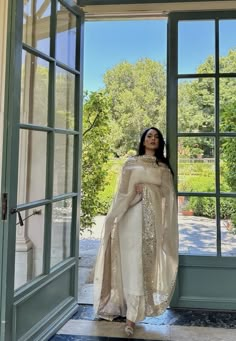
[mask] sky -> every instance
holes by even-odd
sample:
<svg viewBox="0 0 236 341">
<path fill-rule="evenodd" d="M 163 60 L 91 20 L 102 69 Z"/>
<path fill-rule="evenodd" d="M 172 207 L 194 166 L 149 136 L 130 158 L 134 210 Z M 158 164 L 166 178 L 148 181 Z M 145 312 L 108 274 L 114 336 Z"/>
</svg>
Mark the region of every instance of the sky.
<svg viewBox="0 0 236 341">
<path fill-rule="evenodd" d="M 157 19 L 155 20 L 134 20 L 112 21 L 85 22 L 84 69 L 84 90 L 95 91 L 103 87 L 103 76 L 105 72 L 124 60 L 133 63 L 143 58 L 149 58 L 160 62 L 166 65 L 167 43 L 167 19 Z M 178 68 L 179 73 L 195 73 L 198 66 L 205 61 L 207 57 L 214 54 L 215 46 L 214 37 L 215 33 L 214 20 L 197 20 L 193 21 L 179 21 L 178 48 L 179 63 Z M 72 67 L 75 67 L 75 30 L 74 26 L 71 30 L 57 34 L 56 56 L 58 60 Z M 226 56 L 229 50 L 236 48 L 236 20 L 220 20 L 219 24 L 220 50 L 220 56 Z M 41 51 L 47 54 L 49 53 L 49 39 L 48 37 L 37 42 L 37 48 Z M 24 12 L 29 14 L 31 5 L 30 3 L 24 5 Z M 49 5 L 43 16 L 49 16 L 51 9 Z M 37 0 L 38 9 L 42 5 L 43 0 Z M 45 65 L 44 61 L 40 59 L 39 64 Z M 58 10 L 61 5 L 58 3 Z M 47 29 L 49 33 L 49 24 Z M 64 72 L 61 68 L 60 72 Z"/>
<path fill-rule="evenodd" d="M 123 61 L 134 63 L 138 60 L 144 58 L 150 58 L 160 62 L 166 64 L 166 57 L 167 49 L 166 45 L 167 37 L 167 20 L 161 20 L 113 21 L 85 22 L 84 71 L 84 90 L 95 91 L 103 87 L 103 76 L 106 71 Z M 197 66 L 204 62 L 208 56 L 214 54 L 214 21 L 208 20 L 203 21 L 187 21 L 179 23 L 179 67 L 179 73 L 195 73 Z M 220 56 L 227 55 L 229 49 L 236 48 L 236 34 L 232 33 L 236 31 L 236 20 L 222 20 L 220 23 Z"/>
</svg>

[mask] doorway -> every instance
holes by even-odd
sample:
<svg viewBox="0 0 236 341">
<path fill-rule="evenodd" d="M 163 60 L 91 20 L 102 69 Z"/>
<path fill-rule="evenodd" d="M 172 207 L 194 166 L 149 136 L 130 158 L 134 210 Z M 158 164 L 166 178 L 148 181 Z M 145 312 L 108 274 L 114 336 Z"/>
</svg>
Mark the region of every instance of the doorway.
<svg viewBox="0 0 236 341">
<path fill-rule="evenodd" d="M 26 2 L 11 0 L 9 4 L 9 18 L 5 104 L 4 149 L 2 175 L 2 205 L 7 201 L 7 219 L 3 214 L 0 226 L 1 258 L 1 337 L 6 340 L 45 340 L 77 310 L 77 257 L 78 223 L 80 192 L 81 129 L 82 111 L 83 14 L 73 1 L 46 1 L 43 7 L 41 1 Z M 183 243 L 180 258 L 180 266 L 177 289 L 172 303 L 173 307 L 183 307 L 234 310 L 236 301 L 234 288 L 235 276 L 235 254 L 230 254 L 232 243 L 224 233 L 225 223 L 233 223 L 234 215 L 227 212 L 230 205 L 234 208 L 236 195 L 233 182 L 228 171 L 231 159 L 227 156 L 235 140 L 235 126 L 232 126 L 234 110 L 230 89 L 234 92 L 235 69 L 226 69 L 234 63 L 221 63 L 220 44 L 225 27 L 236 19 L 232 12 L 202 12 L 169 14 L 168 39 L 167 136 L 168 148 L 175 173 L 179 197 L 184 197 L 184 204 L 191 204 L 195 209 L 210 203 L 209 210 L 215 217 L 194 216 L 213 220 L 213 225 L 206 224 L 204 229 L 199 229 L 199 218 L 196 219 L 196 227 L 186 220 L 182 228 L 192 235 L 194 231 L 205 241 L 211 234 L 210 254 L 206 254 L 206 248 L 201 248 L 202 254 L 196 254 L 196 247 L 185 249 Z M 209 59 L 209 69 L 200 69 L 196 72 L 181 70 L 181 61 L 185 56 L 180 49 L 181 39 L 181 29 L 185 30 L 189 22 L 210 22 L 214 46 L 213 65 Z M 178 120 L 185 112 L 180 104 L 180 99 L 186 100 L 187 90 L 195 94 L 196 98 L 188 112 L 192 115 L 197 111 L 206 115 L 206 122 L 195 130 Z M 22 280 L 13 290 L 17 261 L 16 252 L 25 253 L 24 263 L 30 271 L 31 278 L 21 272 Z M 213 179 L 213 189 L 208 189 L 204 181 L 202 189 L 189 187 L 199 174 L 191 164 L 206 171 L 205 178 Z M 76 48 L 76 64 L 71 64 L 73 54 L 57 54 L 57 42 L 62 32 L 66 32 L 62 39 L 66 43 L 66 52 L 72 45 Z M 48 40 L 47 51 L 44 43 L 37 45 L 35 31 L 44 39 Z M 62 86 L 67 94 L 66 101 L 60 102 Z M 62 233 L 54 233 L 59 225 Z M 200 97 L 202 107 L 197 107 Z M 187 244 L 193 241 L 187 236 Z M 74 97 L 73 88 L 79 96 Z M 64 245 L 61 253 L 59 245 Z M 68 43 L 73 39 L 74 45 Z M 222 181 L 222 173 L 226 180 Z M 35 232 L 38 236 L 33 240 Z M 40 162 L 40 168 L 35 166 Z M 190 176 L 187 182 L 186 174 Z"/>
<path fill-rule="evenodd" d="M 128 157 L 136 154 L 140 136 L 143 130 L 149 126 L 157 126 L 166 135 L 166 87 L 167 77 L 166 73 L 167 61 L 167 18 L 157 19 L 136 19 L 125 20 L 121 18 L 117 21 L 109 20 L 85 22 L 84 55 L 84 90 L 85 94 L 83 116 L 83 149 L 82 184 L 81 217 L 80 252 L 79 268 L 80 272 L 79 303 L 93 304 L 93 271 L 97 250 L 99 246 L 101 231 L 105 217 L 111 205 L 119 179 L 122 167 Z"/>
</svg>

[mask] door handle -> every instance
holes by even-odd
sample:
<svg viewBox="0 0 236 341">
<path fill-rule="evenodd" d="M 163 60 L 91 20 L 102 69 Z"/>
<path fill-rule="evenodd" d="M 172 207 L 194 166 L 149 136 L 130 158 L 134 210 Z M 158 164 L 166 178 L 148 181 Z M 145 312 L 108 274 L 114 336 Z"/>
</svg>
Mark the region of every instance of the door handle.
<svg viewBox="0 0 236 341">
<path fill-rule="evenodd" d="M 24 225 L 23 220 L 21 214 L 19 210 L 15 208 L 14 208 L 10 210 L 11 214 L 13 214 L 17 213 L 19 221 L 20 226 L 23 226 Z"/>
<path fill-rule="evenodd" d="M 7 215 L 8 199 L 8 194 L 6 193 L 2 193 L 2 220 L 6 220 L 7 219 Z"/>
</svg>

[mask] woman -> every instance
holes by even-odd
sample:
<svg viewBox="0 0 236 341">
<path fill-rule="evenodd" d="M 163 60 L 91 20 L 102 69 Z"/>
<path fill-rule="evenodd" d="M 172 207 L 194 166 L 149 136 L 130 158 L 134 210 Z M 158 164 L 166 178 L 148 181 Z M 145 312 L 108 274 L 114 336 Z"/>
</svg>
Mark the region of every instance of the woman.
<svg viewBox="0 0 236 341">
<path fill-rule="evenodd" d="M 125 332 L 129 336 L 133 335 L 136 322 L 142 320 L 147 316 L 156 316 L 161 314 L 168 306 L 174 290 L 178 265 L 178 241 L 176 203 L 171 171 L 168 160 L 164 156 L 164 140 L 160 131 L 152 126 L 143 132 L 140 142 L 138 156 L 129 158 L 123 167 L 119 187 L 111 208 L 106 218 L 100 247 L 95 268 L 94 287 L 94 306 L 97 316 L 105 319 L 112 320 L 118 316 L 126 316 Z"/>
</svg>

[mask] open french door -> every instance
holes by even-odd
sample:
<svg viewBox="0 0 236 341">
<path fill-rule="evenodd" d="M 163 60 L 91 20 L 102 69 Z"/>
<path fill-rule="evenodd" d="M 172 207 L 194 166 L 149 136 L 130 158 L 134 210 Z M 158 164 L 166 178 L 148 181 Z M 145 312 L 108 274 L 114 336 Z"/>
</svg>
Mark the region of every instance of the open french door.
<svg viewBox="0 0 236 341">
<path fill-rule="evenodd" d="M 174 13 L 170 14 L 168 25 L 168 118 L 167 122 L 171 159 L 176 176 L 176 185 L 178 189 L 180 250 L 180 264 L 177 285 L 174 297 L 171 306 L 181 308 L 201 308 L 221 310 L 236 310 L 236 293 L 235 289 L 236 273 L 236 245 L 235 230 L 236 226 L 235 215 L 236 206 L 235 167 L 236 136 L 235 111 L 236 74 L 235 61 L 235 46 L 228 38 L 230 32 L 236 32 L 236 11 L 226 12 L 196 12 Z"/>
<path fill-rule="evenodd" d="M 2 181 L 2 216 L 0 232 L 1 254 L 1 340 L 9 341 L 22 340 L 47 340 L 77 309 L 78 275 L 78 254 L 80 182 L 82 111 L 83 15 L 75 1 L 67 0 L 62 1 L 52 0 L 9 0 L 7 50 L 4 131 Z"/>
</svg>

